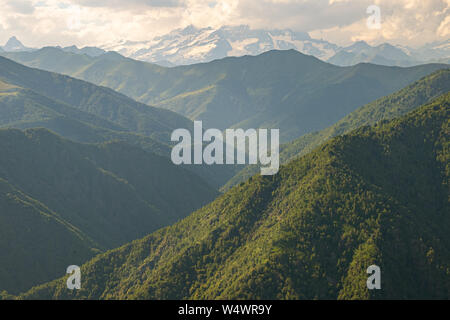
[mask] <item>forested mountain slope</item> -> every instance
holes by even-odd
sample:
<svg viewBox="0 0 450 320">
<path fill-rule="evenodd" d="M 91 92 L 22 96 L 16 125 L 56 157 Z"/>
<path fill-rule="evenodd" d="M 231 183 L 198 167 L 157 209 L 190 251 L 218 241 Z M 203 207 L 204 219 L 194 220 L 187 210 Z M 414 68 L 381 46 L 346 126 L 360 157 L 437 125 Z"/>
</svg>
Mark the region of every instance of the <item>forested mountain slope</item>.
<svg viewBox="0 0 450 320">
<path fill-rule="evenodd" d="M 392 94 L 374 101 L 357 109 L 333 125 L 323 130 L 305 135 L 281 146 L 280 149 L 280 162 L 284 164 L 298 157 L 306 154 L 333 137 L 347 133 L 364 125 L 372 125 L 377 122 L 383 120 L 388 120 L 402 116 L 414 109 L 422 105 L 430 102 L 437 97 L 450 91 L 450 69 L 443 69 L 435 72 Z M 258 165 L 248 165 L 229 180 L 222 190 L 227 190 L 233 186 L 242 182 L 254 175 L 257 174 L 260 169 Z"/>
<path fill-rule="evenodd" d="M 202 298 L 249 299 L 387 299 L 450 298 L 450 262 L 449 168 L 450 93 L 446 93 L 435 101 L 412 112 L 402 118 L 380 123 L 373 127 L 363 127 L 346 135 L 335 138 L 303 157 L 288 164 L 275 176 L 256 176 L 225 194 L 215 201 L 176 224 L 158 231 L 144 238 L 98 256 L 82 266 L 83 281 L 82 290 L 68 291 L 63 278 L 30 290 L 21 298 L 56 299 L 198 299 Z M 375 264 L 381 267 L 382 290 L 369 291 L 366 287 L 367 267 Z"/>
<path fill-rule="evenodd" d="M 62 275 L 69 264 L 81 264 L 100 250 L 113 248 L 173 223 L 216 198 L 218 193 L 195 174 L 174 165 L 167 159 L 121 142 L 111 142 L 98 145 L 80 144 L 66 140 L 44 129 L 31 129 L 24 131 L 14 129 L 4 130 L 0 131 L 0 149 L 2 153 L 0 160 L 0 240 L 0 289 L 16 293 L 54 278 L 56 274 Z"/>
<path fill-rule="evenodd" d="M 183 115 L 193 120 L 204 120 L 204 128 L 279 128 L 284 143 L 308 133 L 321 130 L 335 123 L 360 106 L 396 91 L 432 72 L 447 67 L 442 64 L 431 64 L 407 68 L 390 67 L 368 64 L 360 64 L 349 67 L 337 67 L 293 50 L 279 51 L 270 51 L 257 56 L 247 56 L 236 58 L 227 58 L 207 63 L 170 68 L 166 68 L 126 58 L 112 52 L 96 57 L 74 54 L 55 48 L 46 48 L 30 53 L 9 53 L 4 55 L 14 60 L 27 65 L 65 74 L 116 90 L 144 103 L 171 110 Z"/>
<path fill-rule="evenodd" d="M 77 261 L 82 262 L 100 252 L 99 245 L 95 243 L 81 231 L 63 219 L 57 214 L 38 201 L 27 195 L 4 179 L 0 178 L 0 261 L 2 261 L 0 268 L 0 291 L 7 290 L 12 293 L 18 293 L 28 289 L 33 286 L 52 280 L 55 274 L 62 275 L 69 264 Z"/>
</svg>

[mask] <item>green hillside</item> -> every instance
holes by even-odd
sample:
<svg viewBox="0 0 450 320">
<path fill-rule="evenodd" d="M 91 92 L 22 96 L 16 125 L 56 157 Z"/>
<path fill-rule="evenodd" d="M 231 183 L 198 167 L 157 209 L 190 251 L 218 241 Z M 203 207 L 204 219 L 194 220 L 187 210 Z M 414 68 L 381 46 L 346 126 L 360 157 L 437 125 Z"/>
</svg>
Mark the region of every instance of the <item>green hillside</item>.
<svg viewBox="0 0 450 320">
<path fill-rule="evenodd" d="M 0 177 L 0 259 L 1 263 L 0 270 L 0 290 L 6 289 L 14 293 L 18 293 L 36 285 L 52 280 L 55 274 L 63 274 L 70 262 L 82 262 L 100 252 L 97 245 L 78 229 L 65 221 L 57 214 L 53 212 L 38 201 L 28 196 Z"/>
<path fill-rule="evenodd" d="M 288 164 L 275 176 L 256 176 L 225 194 L 212 203 L 172 226 L 160 230 L 144 238 L 98 256 L 82 266 L 83 282 L 81 291 L 66 290 L 63 278 L 33 289 L 21 296 L 26 299 L 79 299 L 193 299 L 208 298 L 245 299 L 387 299 L 450 298 L 450 239 L 448 232 L 450 226 L 449 203 L 449 144 L 450 94 L 447 93 L 431 104 L 420 108 L 404 117 L 370 127 L 365 126 L 346 135 L 335 138 L 303 157 Z M 366 289 L 367 267 L 374 264 L 381 267 L 382 290 L 370 291 Z"/>
<path fill-rule="evenodd" d="M 219 194 L 199 177 L 182 168 L 175 166 L 167 159 L 121 142 L 111 142 L 98 145 L 77 143 L 66 140 L 44 129 L 31 129 L 24 131 L 3 128 L 0 132 L 0 205 L 0 258 L 2 262 L 0 269 L 0 290 L 16 293 L 54 278 L 55 274 L 63 274 L 68 265 L 82 263 L 93 256 L 93 249 L 100 250 L 113 248 L 175 222 L 214 199 Z"/>
<path fill-rule="evenodd" d="M 392 94 L 374 101 L 357 109 L 333 125 L 323 130 L 305 135 L 291 142 L 285 144 L 280 147 L 280 162 L 284 164 L 300 156 L 307 154 L 329 139 L 349 132 L 365 125 L 372 125 L 382 120 L 388 120 L 402 116 L 414 109 L 422 105 L 430 102 L 435 98 L 445 93 L 450 91 L 450 69 L 443 69 L 435 72 Z M 251 165 L 246 167 L 227 182 L 227 184 L 221 189 L 226 190 L 246 180 L 259 172 L 259 166 Z"/>
<path fill-rule="evenodd" d="M 35 93 L 47 98 L 64 103 L 78 110 L 103 119 L 103 124 L 107 121 L 115 125 L 115 129 L 120 128 L 125 131 L 142 134 L 156 139 L 164 143 L 170 142 L 170 135 L 174 129 L 190 127 L 191 121 L 175 113 L 165 110 L 144 105 L 112 90 L 94 85 L 90 83 L 65 76 L 23 66 L 8 59 L 0 57 L 0 80 L 8 84 L 31 90 Z"/>
<path fill-rule="evenodd" d="M 165 144 L 147 136 L 131 132 L 127 129 L 93 114 L 78 109 L 65 103 L 47 97 L 39 94 L 31 90 L 9 84 L 0 80 L 0 127 L 26 129 L 30 128 L 43 127 L 53 131 L 64 137 L 78 142 L 89 143 L 99 143 L 114 140 L 121 140 L 141 147 L 146 150 L 162 155 L 166 157 L 170 154 L 170 147 L 167 142 Z"/>
<path fill-rule="evenodd" d="M 95 58 L 66 52 L 55 48 L 46 48 L 30 53 L 9 53 L 3 55 L 26 65 L 65 74 L 116 90 L 141 102 L 174 111 L 193 120 L 203 120 L 205 128 L 281 128 L 281 141 L 286 142 L 308 133 L 321 130 L 335 123 L 360 106 L 400 89 L 428 74 L 446 66 L 442 64 L 432 64 L 407 68 L 389 67 L 367 64 L 361 64 L 350 67 L 337 67 L 293 50 L 281 51 L 272 51 L 253 57 L 226 58 L 208 63 L 170 68 L 166 68 L 126 58 L 111 52 Z"/>
<path fill-rule="evenodd" d="M 100 87 L 64 76 L 26 67 L 9 60 L 0 57 L 0 128 L 13 128 L 24 129 L 40 127 L 46 128 L 76 142 L 89 143 L 100 143 L 114 140 L 121 141 L 140 147 L 147 151 L 170 158 L 170 136 L 173 130 L 180 128 L 193 129 L 193 123 L 189 120 L 172 112 L 138 103 L 109 89 Z M 208 166 L 186 166 L 185 168 L 195 173 L 204 179 L 213 187 L 217 189 L 224 185 L 231 177 L 241 170 L 243 166 Z"/>
</svg>

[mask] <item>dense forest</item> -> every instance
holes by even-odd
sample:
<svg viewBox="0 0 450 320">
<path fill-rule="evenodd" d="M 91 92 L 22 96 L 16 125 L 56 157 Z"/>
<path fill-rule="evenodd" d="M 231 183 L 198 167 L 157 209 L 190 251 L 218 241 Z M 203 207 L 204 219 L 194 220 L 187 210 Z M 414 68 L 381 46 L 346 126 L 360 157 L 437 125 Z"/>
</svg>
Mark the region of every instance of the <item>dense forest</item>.
<svg viewBox="0 0 450 320">
<path fill-rule="evenodd" d="M 67 266 L 73 264 L 81 264 L 98 253 L 119 246 L 179 220 L 217 197 L 218 193 L 203 180 L 194 174 L 171 163 L 165 158 L 121 142 L 111 142 L 100 144 L 80 144 L 65 139 L 45 129 L 30 129 L 23 131 L 15 129 L 0 129 L 0 202 L 0 289 L 16 294 L 37 285 L 55 278 L 55 274 L 63 275 Z"/>
<path fill-rule="evenodd" d="M 112 51 L 93 56 L 49 47 L 38 50 L 0 53 L 0 299 L 437 299 L 450 299 L 450 273 L 449 158 L 450 68 L 443 64 L 428 64 L 404 68 L 363 63 L 343 68 L 293 50 L 272 50 L 256 56 L 231 57 L 206 63 L 168 68 L 126 58 Z M 273 176 L 260 176 L 258 165 L 174 165 L 170 159 L 173 131 L 180 128 L 193 130 L 193 120 L 203 120 L 203 128 L 278 128 L 281 134 L 280 172 Z M 82 290 L 67 290 L 65 272 L 68 265 L 81 265 Z M 381 267 L 381 290 L 367 290 L 367 267 L 374 265 Z"/>
<path fill-rule="evenodd" d="M 272 50 L 256 56 L 230 57 L 206 63 L 168 68 L 127 58 L 113 52 L 94 57 L 67 52 L 57 48 L 43 48 L 33 52 L 20 52 L 3 54 L 8 58 L 28 66 L 68 75 L 72 77 L 110 88 L 139 101 L 159 108 L 173 111 L 192 120 L 202 120 L 206 128 L 216 128 L 222 130 L 229 128 L 282 128 L 280 138 L 283 143 L 288 142 L 305 134 L 324 129 L 340 120 L 349 113 L 363 105 L 399 90 L 434 71 L 447 67 L 445 64 L 428 64 L 405 68 L 391 67 L 372 64 L 359 64 L 349 67 L 339 67 L 293 50 Z"/>
<path fill-rule="evenodd" d="M 331 126 L 323 130 L 306 134 L 301 137 L 281 146 L 280 155 L 280 161 L 284 164 L 300 156 L 307 154 L 326 141 L 336 136 L 344 134 L 365 125 L 372 125 L 381 120 L 387 120 L 399 117 L 445 93 L 450 91 L 450 69 L 443 69 L 432 73 L 396 92 L 392 94 L 378 99 L 355 110 Z M 258 165 L 248 165 L 231 178 L 222 188 L 222 190 L 227 190 L 233 186 L 242 182 L 254 175 L 260 170 Z"/>
<path fill-rule="evenodd" d="M 21 299 L 327 299 L 450 299 L 450 243 L 449 189 L 450 159 L 449 128 L 450 96 L 448 92 L 433 101 L 400 118 L 362 127 L 342 136 L 335 137 L 306 155 L 287 164 L 274 176 L 256 176 L 233 188 L 210 204 L 177 223 L 118 248 L 99 255 L 82 266 L 83 288 L 72 292 L 66 288 L 66 278 L 61 278 L 35 288 L 21 295 Z M 374 264 L 381 267 L 382 290 L 369 291 L 366 286 L 367 267 Z"/>
</svg>

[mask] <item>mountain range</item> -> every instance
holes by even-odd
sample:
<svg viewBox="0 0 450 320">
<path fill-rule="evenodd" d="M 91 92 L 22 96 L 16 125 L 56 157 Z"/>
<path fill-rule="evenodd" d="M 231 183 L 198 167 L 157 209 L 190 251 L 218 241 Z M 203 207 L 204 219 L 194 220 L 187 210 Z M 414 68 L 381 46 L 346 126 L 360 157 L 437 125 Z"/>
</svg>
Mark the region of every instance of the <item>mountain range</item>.
<svg viewBox="0 0 450 320">
<path fill-rule="evenodd" d="M 44 127 L 74 141 L 85 143 L 99 143 L 114 140 L 126 142 L 162 156 L 170 160 L 170 140 L 171 134 L 175 129 L 182 128 L 193 130 L 193 123 L 188 119 L 176 113 L 142 104 L 112 90 L 83 81 L 61 75 L 27 67 L 16 63 L 10 60 L 0 57 L 0 101 L 3 105 L 0 109 L 0 127 L 25 129 L 27 128 Z M 242 166 L 206 166 L 186 166 L 187 169 L 199 175 L 214 188 L 219 188 L 235 174 Z"/>
<path fill-rule="evenodd" d="M 449 168 L 450 70 L 448 64 L 428 64 L 411 67 L 382 66 L 369 63 L 340 67 L 293 50 L 271 50 L 255 56 L 229 57 L 205 63 L 174 67 L 164 67 L 93 48 L 45 48 L 37 50 L 1 53 L 0 62 L 0 268 L 0 299 L 448 299 L 450 295 L 450 256 L 448 182 Z M 193 120 L 204 120 L 204 128 L 280 128 L 282 140 L 280 173 L 270 177 L 256 174 L 256 166 L 174 166 L 170 159 L 172 130 L 193 127 Z M 73 264 L 82 266 L 82 290 L 69 291 L 66 287 L 66 267 Z M 367 267 L 375 264 L 382 268 L 382 290 L 367 291 Z M 366 50 L 361 42 L 348 51 Z"/>
<path fill-rule="evenodd" d="M 102 86 L 109 87 L 143 103 L 178 113 L 192 120 L 202 120 L 205 128 L 216 128 L 222 130 L 228 128 L 282 128 L 280 135 L 282 142 L 288 142 L 305 134 L 323 129 L 333 124 L 360 106 L 398 90 L 432 72 L 447 67 L 443 64 L 429 64 L 406 68 L 388 67 L 369 64 L 360 64 L 350 67 L 338 67 L 294 50 L 270 51 L 257 56 L 247 56 L 236 58 L 227 58 L 202 64 L 169 68 L 130 59 L 111 52 L 95 57 L 71 53 L 55 48 L 45 48 L 34 52 L 4 53 L 4 56 L 28 66 L 65 74 Z"/>
<path fill-rule="evenodd" d="M 0 52 L 16 52 L 31 51 L 35 50 L 33 48 L 29 48 L 24 46 L 15 36 L 13 36 L 6 42 L 4 46 L 0 46 Z"/>
<path fill-rule="evenodd" d="M 342 48 L 336 52 L 337 53 L 326 61 L 336 65 L 345 66 L 349 66 L 361 63 L 370 63 L 388 66 L 410 66 L 417 65 L 428 62 L 433 62 L 450 63 L 450 41 L 445 41 L 432 44 L 416 49 L 400 46 L 394 46 L 387 43 L 381 44 L 377 46 L 371 46 L 363 41 L 358 41 L 350 46 Z"/>
<path fill-rule="evenodd" d="M 435 42 L 416 48 L 385 43 L 375 46 L 371 46 L 363 41 L 358 41 L 349 46 L 343 47 L 321 39 L 314 39 L 306 32 L 296 32 L 288 29 L 276 30 L 252 29 L 247 25 L 199 28 L 191 25 L 185 28 L 173 30 L 167 34 L 155 37 L 146 41 L 136 41 L 124 40 L 95 47 L 89 47 L 79 48 L 72 46 L 61 48 L 65 51 L 96 57 L 109 51 L 113 51 L 130 58 L 153 63 L 168 67 L 208 62 L 232 56 L 257 55 L 272 50 L 285 50 L 294 49 L 300 52 L 340 66 L 348 66 L 364 62 L 392 66 L 410 66 L 433 62 L 444 63 L 449 63 L 450 55 L 450 41 Z M 36 49 L 26 47 L 13 36 L 0 51 L 31 51 Z"/>
<path fill-rule="evenodd" d="M 289 29 L 279 30 L 252 29 L 245 25 L 239 26 L 225 26 L 218 28 L 197 28 L 193 26 L 175 30 L 165 35 L 157 37 L 149 41 L 136 42 L 123 40 L 117 43 L 100 46 L 107 51 L 115 51 L 127 57 L 166 66 L 184 65 L 207 62 L 232 56 L 257 55 L 272 50 L 285 50 L 294 49 L 300 52 L 334 64 L 344 66 L 357 64 L 363 62 L 396 66 L 409 66 L 421 64 L 428 62 L 443 62 L 448 63 L 450 56 L 450 40 L 437 43 L 429 44 L 415 49 L 403 46 L 396 46 L 385 43 L 377 46 L 371 46 L 363 41 L 359 41 L 348 47 L 342 47 L 324 40 L 311 38 L 308 33 L 300 32 L 295 32 Z"/>
<path fill-rule="evenodd" d="M 28 89 L 44 96 L 71 106 L 82 112 L 87 113 L 89 117 L 98 116 L 109 122 L 109 128 L 120 128 L 124 131 L 130 131 L 152 136 L 163 142 L 169 141 L 171 132 L 176 128 L 189 126 L 190 121 L 175 113 L 139 103 L 110 89 L 93 85 L 87 82 L 40 70 L 28 68 L 5 58 L 0 57 L 0 79 L 9 84 Z M 34 120 L 41 120 L 43 118 L 27 116 L 27 121 Z M 48 114 L 43 117 L 48 118 Z"/>
<path fill-rule="evenodd" d="M 377 124 L 373 127 L 364 126 L 346 135 L 334 138 L 307 155 L 284 166 L 278 175 L 269 177 L 257 176 L 228 192 L 207 206 L 172 226 L 160 230 L 142 239 L 99 255 L 81 267 L 83 286 L 80 290 L 66 290 L 66 276 L 35 288 L 19 297 L 23 299 L 422 299 L 448 299 L 450 284 L 449 264 L 450 258 L 448 230 L 450 226 L 448 195 L 449 163 L 448 133 L 449 127 L 450 94 L 446 93 L 428 104 L 401 118 Z M 366 268 L 377 264 L 383 271 L 383 290 L 368 290 Z"/>
<path fill-rule="evenodd" d="M 165 35 L 157 37 L 149 41 L 138 42 L 122 41 L 116 44 L 101 46 L 108 51 L 115 51 L 123 55 L 135 59 L 155 63 L 166 66 L 182 65 L 206 62 L 230 56 L 257 55 L 270 50 L 279 50 L 296 49 L 306 54 L 312 55 L 325 60 L 332 56 L 337 51 L 339 47 L 326 41 L 313 39 L 306 33 L 287 30 L 253 30 L 242 24 L 241 26 L 224 26 L 218 29 L 210 28 L 197 28 L 193 26 L 175 30 Z"/>
</svg>

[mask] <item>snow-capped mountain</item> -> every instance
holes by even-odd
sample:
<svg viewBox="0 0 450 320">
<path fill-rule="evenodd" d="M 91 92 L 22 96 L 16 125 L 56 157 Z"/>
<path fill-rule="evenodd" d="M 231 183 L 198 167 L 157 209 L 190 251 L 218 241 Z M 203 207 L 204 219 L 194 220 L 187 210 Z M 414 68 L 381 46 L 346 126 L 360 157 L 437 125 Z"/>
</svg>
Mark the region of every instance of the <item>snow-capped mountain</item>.
<svg viewBox="0 0 450 320">
<path fill-rule="evenodd" d="M 405 46 L 395 45 L 384 43 L 377 46 L 371 46 L 363 41 L 356 42 L 350 46 L 340 49 L 334 56 L 326 61 L 341 66 L 349 66 L 364 62 L 392 66 L 410 66 L 432 62 L 441 62 L 448 63 L 450 56 L 450 40 L 429 44 L 417 49 L 410 48 Z"/>
<path fill-rule="evenodd" d="M 272 50 L 281 50 L 294 49 L 305 54 L 314 56 L 324 61 L 341 66 L 349 66 L 364 62 L 392 66 L 411 66 L 431 62 L 450 63 L 450 39 L 425 45 L 419 48 L 413 48 L 385 43 L 376 46 L 372 46 L 363 41 L 358 41 L 347 47 L 341 47 L 337 45 L 323 40 L 313 39 L 306 33 L 287 30 L 254 30 L 244 25 L 239 26 L 224 26 L 218 29 L 208 28 L 198 28 L 191 26 L 181 29 L 177 29 L 163 36 L 140 42 L 125 40 L 113 44 L 109 44 L 98 47 L 89 47 L 79 48 L 75 46 L 63 47 L 57 47 L 63 51 L 95 57 L 100 56 L 109 51 L 116 52 L 126 57 L 167 66 L 185 65 L 206 62 L 231 56 L 256 55 Z M 11 37 L 3 47 L 0 46 L 0 52 L 32 51 L 37 49 L 27 48 L 15 37 Z"/>
<path fill-rule="evenodd" d="M 336 65 L 345 66 L 355 65 L 362 62 L 396 66 L 405 66 L 412 65 L 418 62 L 410 53 L 410 48 L 399 48 L 386 43 L 376 46 L 371 46 L 363 41 L 358 41 L 350 46 L 343 48 L 327 61 Z"/>
<path fill-rule="evenodd" d="M 306 33 L 287 30 L 254 30 L 244 25 L 239 26 L 224 26 L 218 29 L 208 28 L 197 28 L 193 26 L 175 30 L 167 34 L 148 41 L 136 42 L 124 40 L 114 44 L 105 45 L 100 48 L 106 51 L 115 51 L 127 57 L 167 66 L 191 64 L 205 62 L 230 56 L 256 55 L 271 50 L 295 49 L 305 54 L 312 55 L 320 59 L 337 65 L 346 66 L 364 62 L 386 65 L 405 66 L 410 66 L 428 62 L 447 62 L 450 57 L 450 40 L 426 45 L 417 49 L 384 43 L 377 46 L 372 46 L 363 41 L 359 41 L 347 47 L 342 47 L 326 41 L 312 38 Z"/>
<path fill-rule="evenodd" d="M 303 53 L 315 56 L 325 61 L 335 54 L 340 48 L 336 45 L 322 40 L 312 39 L 307 33 L 295 32 L 288 30 L 253 30 L 246 26 L 241 26 L 225 26 L 218 29 L 208 28 L 196 28 L 192 26 L 182 29 L 175 30 L 166 35 L 154 38 L 150 41 L 139 42 L 123 41 L 119 43 L 102 46 L 105 51 L 116 51 L 130 58 L 166 65 L 180 65 L 204 62 L 231 56 L 256 55 L 274 49 L 295 49 Z"/>
<path fill-rule="evenodd" d="M 10 38 L 3 47 L 0 47 L 1 51 L 8 52 L 14 52 L 27 51 L 31 51 L 34 49 L 26 47 L 14 36 Z"/>
</svg>

